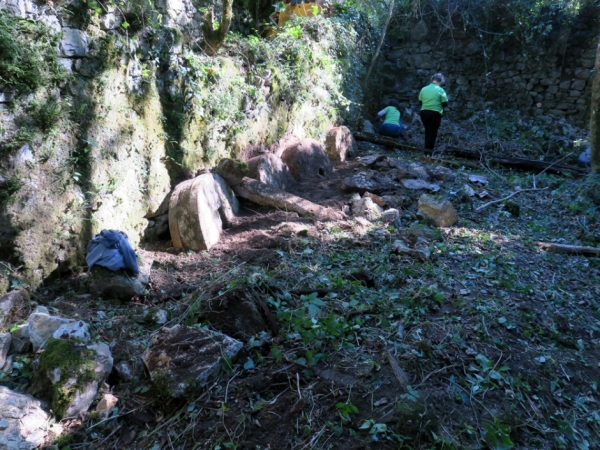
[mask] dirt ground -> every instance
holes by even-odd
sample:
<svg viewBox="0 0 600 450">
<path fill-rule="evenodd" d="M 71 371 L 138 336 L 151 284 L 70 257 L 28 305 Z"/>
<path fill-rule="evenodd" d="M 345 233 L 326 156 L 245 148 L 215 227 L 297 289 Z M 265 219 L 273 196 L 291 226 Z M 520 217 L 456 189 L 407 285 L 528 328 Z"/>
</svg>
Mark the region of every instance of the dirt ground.
<svg viewBox="0 0 600 450">
<path fill-rule="evenodd" d="M 95 334 L 110 345 L 116 362 L 125 361 L 132 365 L 134 378 L 126 381 L 114 371 L 104 389 L 119 397 L 118 408 L 107 421 L 92 417 L 62 421 L 67 433 L 56 443 L 60 449 L 232 449 L 565 448 L 600 448 L 599 384 L 600 380 L 600 259 L 542 251 L 537 240 L 596 246 L 599 240 L 598 206 L 589 199 L 590 181 L 538 173 L 535 190 L 513 196 L 510 208 L 505 201 L 476 210 L 521 188 L 532 188 L 533 174 L 444 158 L 432 161 L 415 154 L 359 143 L 359 155 L 379 153 L 405 160 L 446 165 L 457 173 L 456 181 L 444 183 L 440 193 L 450 199 L 459 212 L 459 223 L 440 232 L 419 223 L 415 215 L 418 192 L 397 192 L 411 199 L 401 212 L 403 229 L 350 217 L 338 222 L 322 222 L 243 201 L 239 215 L 214 248 L 203 252 L 178 251 L 167 241 L 144 243 L 139 253 L 154 260 L 148 294 L 124 304 L 91 298 L 84 290 L 85 274 L 71 275 L 35 293 L 34 300 L 70 317 L 79 317 L 92 323 Z M 244 341 L 240 356 L 224 365 L 219 378 L 184 399 L 170 399 L 151 385 L 140 358 L 154 330 L 177 324 L 209 326 Z M 337 164 L 331 178 L 301 182 L 293 192 L 316 203 L 341 210 L 351 196 L 341 190 L 342 180 L 358 170 L 356 161 Z M 422 237 L 432 252 L 428 261 L 396 255 L 392 250 L 394 241 L 401 238 L 409 245 Z M 167 311 L 167 323 L 153 323 L 146 312 Z M 470 174 L 483 175 L 490 183 L 481 186 L 467 181 Z M 464 196 L 465 184 L 483 196 Z"/>
</svg>

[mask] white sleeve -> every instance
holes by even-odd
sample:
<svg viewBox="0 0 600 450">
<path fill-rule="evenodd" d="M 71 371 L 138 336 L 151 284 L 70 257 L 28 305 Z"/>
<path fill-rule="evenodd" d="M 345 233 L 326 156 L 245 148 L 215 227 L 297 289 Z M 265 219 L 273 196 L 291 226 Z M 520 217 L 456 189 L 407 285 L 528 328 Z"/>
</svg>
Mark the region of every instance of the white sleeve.
<svg viewBox="0 0 600 450">
<path fill-rule="evenodd" d="M 386 110 L 388 108 L 384 108 L 386 109 L 379 111 L 381 112 L 378 112 L 378 116 L 382 116 L 386 114 Z"/>
</svg>

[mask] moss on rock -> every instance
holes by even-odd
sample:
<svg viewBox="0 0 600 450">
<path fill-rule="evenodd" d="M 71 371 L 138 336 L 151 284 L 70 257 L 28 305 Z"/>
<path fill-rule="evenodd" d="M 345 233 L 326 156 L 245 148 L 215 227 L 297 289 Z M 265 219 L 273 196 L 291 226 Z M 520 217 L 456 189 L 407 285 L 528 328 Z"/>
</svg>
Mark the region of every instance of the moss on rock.
<svg viewBox="0 0 600 450">
<path fill-rule="evenodd" d="M 76 393 L 80 389 L 87 383 L 95 379 L 94 367 L 95 369 L 94 351 L 89 349 L 85 345 L 69 340 L 51 338 L 39 358 L 39 366 L 34 379 L 34 389 L 36 394 L 48 396 L 51 402 L 51 407 L 58 417 L 63 417 L 71 404 Z"/>
</svg>

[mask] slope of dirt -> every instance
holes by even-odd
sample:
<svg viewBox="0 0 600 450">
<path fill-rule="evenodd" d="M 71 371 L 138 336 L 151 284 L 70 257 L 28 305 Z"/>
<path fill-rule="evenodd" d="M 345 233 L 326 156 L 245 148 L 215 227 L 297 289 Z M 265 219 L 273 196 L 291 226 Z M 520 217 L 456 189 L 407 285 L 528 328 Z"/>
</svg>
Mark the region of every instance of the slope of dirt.
<svg viewBox="0 0 600 450">
<path fill-rule="evenodd" d="M 108 421 L 91 417 L 63 422 L 67 432 L 59 444 L 59 448 L 136 449 L 252 449 L 599 448 L 600 299 L 600 259 L 541 251 L 537 240 L 597 246 L 600 239 L 597 205 L 591 199 L 600 186 L 594 179 L 578 180 L 545 174 L 520 173 L 449 160 L 442 163 L 454 169 L 458 179 L 444 184 L 441 193 L 455 204 L 461 220 L 454 226 L 437 232 L 416 220 L 416 192 L 397 192 L 412 199 L 401 212 L 403 229 L 351 217 L 337 222 L 321 222 L 242 201 L 240 214 L 215 248 L 201 253 L 175 251 L 168 242 L 148 243 L 141 252 L 155 260 L 148 294 L 125 305 L 94 299 L 81 293 L 85 274 L 71 276 L 35 294 L 35 300 L 71 317 L 80 317 L 94 324 L 94 333 L 110 344 L 116 362 L 129 361 L 137 375 L 129 381 L 113 373 L 106 388 L 119 398 L 118 409 Z M 242 339 L 246 345 L 237 359 L 225 365 L 218 379 L 183 401 L 162 397 L 145 375 L 139 358 L 153 330 L 178 323 L 216 328 Z M 300 183 L 293 192 L 320 204 L 341 209 L 351 197 L 340 190 L 342 179 L 358 171 L 356 161 L 337 164 L 331 178 Z M 393 254 L 393 242 L 402 238 L 410 246 L 421 235 L 432 254 L 426 261 Z M 360 143 L 360 155 L 379 153 L 412 162 L 421 156 Z M 167 310 L 169 322 L 161 325 L 139 318 L 144 311 Z M 536 189 L 477 210 L 482 205 L 535 185 Z M 471 174 L 484 176 L 490 183 L 481 186 L 468 181 Z M 440 162 L 421 158 L 423 164 Z M 470 197 L 465 184 L 476 192 Z"/>
</svg>

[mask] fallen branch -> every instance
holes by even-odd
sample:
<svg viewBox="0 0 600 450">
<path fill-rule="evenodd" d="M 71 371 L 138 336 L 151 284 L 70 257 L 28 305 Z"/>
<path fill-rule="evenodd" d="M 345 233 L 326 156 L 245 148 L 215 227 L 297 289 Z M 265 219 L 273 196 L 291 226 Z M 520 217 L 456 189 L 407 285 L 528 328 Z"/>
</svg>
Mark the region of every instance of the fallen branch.
<svg viewBox="0 0 600 450">
<path fill-rule="evenodd" d="M 455 157 L 459 157 L 492 163 L 523 170 L 538 171 L 538 170 L 547 171 L 550 173 L 560 174 L 569 173 L 575 176 L 583 176 L 587 175 L 587 170 L 582 168 L 554 163 L 522 158 L 515 158 L 499 157 L 487 155 L 483 152 L 465 150 L 453 147 L 446 146 L 442 154 L 447 154 Z M 400 143 L 393 139 L 370 133 L 363 133 L 357 132 L 353 134 L 356 140 L 369 142 L 390 147 L 406 150 L 424 152 L 431 152 L 431 150 Z"/>
<path fill-rule="evenodd" d="M 475 209 L 476 212 L 480 211 L 489 206 L 493 204 L 500 203 L 511 198 L 517 194 L 524 192 L 533 191 L 538 191 L 547 190 L 547 186 L 546 188 L 542 188 L 540 189 L 536 188 L 528 189 L 524 189 L 518 190 L 503 198 L 497 200 L 491 201 L 482 205 Z"/>
<path fill-rule="evenodd" d="M 279 208 L 283 210 L 296 212 L 301 216 L 311 216 L 321 220 L 342 220 L 345 216 L 343 213 L 314 203 L 307 200 L 253 179 L 245 177 L 240 184 L 232 185 L 232 189 L 236 195 L 261 205 Z"/>
<path fill-rule="evenodd" d="M 580 255 L 589 256 L 596 256 L 600 254 L 600 248 L 593 247 L 587 246 L 581 246 L 562 244 L 543 242 L 537 242 L 536 244 L 540 247 L 551 251 L 563 253 Z"/>
<path fill-rule="evenodd" d="M 409 383 L 408 375 L 403 371 L 400 367 L 394 356 L 392 355 L 390 350 L 386 350 L 386 353 L 391 366 L 394 373 L 398 381 L 403 389 L 406 389 Z"/>
</svg>

